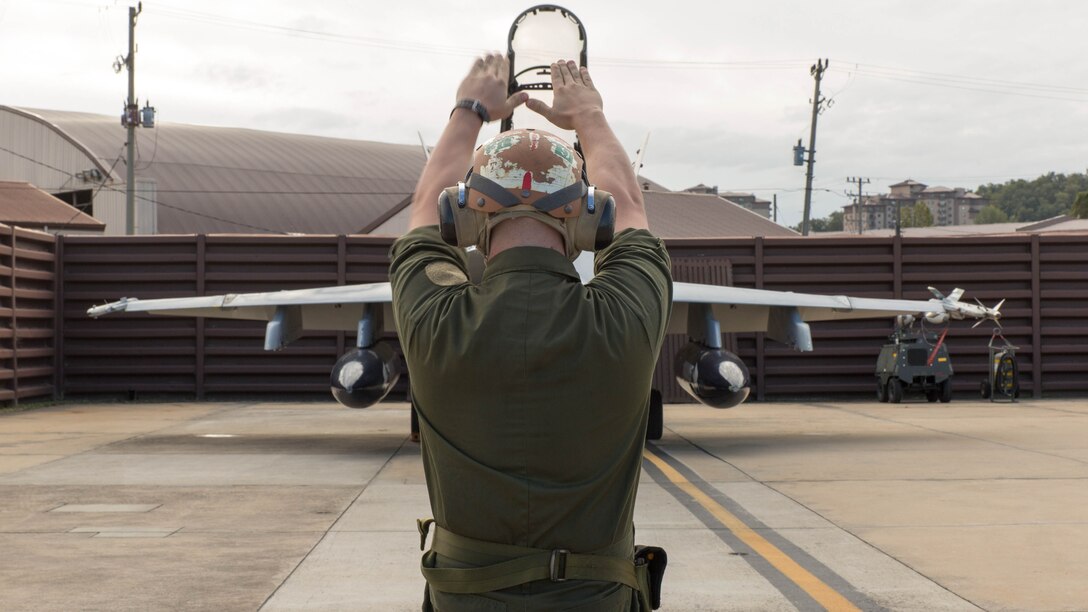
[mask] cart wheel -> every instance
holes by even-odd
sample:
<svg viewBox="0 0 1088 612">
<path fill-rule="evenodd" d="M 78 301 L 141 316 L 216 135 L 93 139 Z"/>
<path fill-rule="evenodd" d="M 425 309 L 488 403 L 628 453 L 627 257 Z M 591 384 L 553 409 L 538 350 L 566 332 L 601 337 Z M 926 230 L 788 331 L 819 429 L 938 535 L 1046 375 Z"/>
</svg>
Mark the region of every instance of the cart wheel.
<svg viewBox="0 0 1088 612">
<path fill-rule="evenodd" d="M 938 389 L 930 389 L 926 391 L 926 398 L 928 402 L 932 403 L 937 401 L 939 397 Z"/>
<path fill-rule="evenodd" d="M 945 379 L 939 386 L 939 398 L 942 403 L 948 403 L 952 400 L 951 383 L 951 379 Z"/>
<path fill-rule="evenodd" d="M 982 380 L 980 387 L 980 394 L 983 399 L 990 399 L 992 393 L 991 386 L 989 380 Z"/>
<path fill-rule="evenodd" d="M 649 409 L 648 424 L 646 436 L 646 440 L 657 440 L 661 439 L 663 432 L 663 403 L 660 391 L 652 388 L 649 403 Z"/>
<path fill-rule="evenodd" d="M 888 402 L 897 404 L 902 401 L 903 393 L 903 389 L 901 381 L 897 378 L 889 378 L 887 386 Z"/>
<path fill-rule="evenodd" d="M 878 402 L 885 403 L 888 401 L 887 389 L 883 382 L 882 383 L 878 377 L 877 382 L 876 395 Z"/>
</svg>

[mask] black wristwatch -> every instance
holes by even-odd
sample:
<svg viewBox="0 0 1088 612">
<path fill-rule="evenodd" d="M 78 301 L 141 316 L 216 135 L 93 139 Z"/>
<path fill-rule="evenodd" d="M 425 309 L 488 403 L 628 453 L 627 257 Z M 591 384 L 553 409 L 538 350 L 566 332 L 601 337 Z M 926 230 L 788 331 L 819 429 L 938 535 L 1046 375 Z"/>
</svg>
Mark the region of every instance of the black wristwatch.
<svg viewBox="0 0 1088 612">
<path fill-rule="evenodd" d="M 460 99 L 451 111 L 450 116 L 452 117 L 454 111 L 460 108 L 469 109 L 478 115 L 485 124 L 491 121 L 490 116 L 485 106 L 480 101 L 472 99 Z"/>
</svg>

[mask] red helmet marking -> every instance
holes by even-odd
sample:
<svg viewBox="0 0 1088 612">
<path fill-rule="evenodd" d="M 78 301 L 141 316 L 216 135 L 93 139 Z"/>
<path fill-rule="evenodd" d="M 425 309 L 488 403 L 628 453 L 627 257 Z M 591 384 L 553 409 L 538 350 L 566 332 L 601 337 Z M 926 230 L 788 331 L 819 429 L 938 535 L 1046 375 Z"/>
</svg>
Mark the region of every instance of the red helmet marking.
<svg viewBox="0 0 1088 612">
<path fill-rule="evenodd" d="M 530 191 L 532 187 L 532 171 L 526 171 L 523 177 L 522 190 L 525 191 Z"/>
</svg>

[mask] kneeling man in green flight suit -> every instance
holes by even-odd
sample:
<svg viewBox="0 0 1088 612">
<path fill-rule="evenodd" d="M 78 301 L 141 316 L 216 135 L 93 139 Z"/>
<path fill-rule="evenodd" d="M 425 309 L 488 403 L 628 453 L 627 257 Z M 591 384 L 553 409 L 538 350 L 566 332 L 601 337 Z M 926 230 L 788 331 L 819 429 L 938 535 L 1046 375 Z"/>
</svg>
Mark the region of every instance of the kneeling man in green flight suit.
<svg viewBox="0 0 1088 612">
<path fill-rule="evenodd" d="M 642 196 L 629 160 L 604 116 L 602 99 L 587 70 L 565 60 L 551 65 L 554 98 L 552 107 L 521 92 L 507 97 L 508 62 L 501 54 L 478 58 L 458 88 L 453 112 L 420 178 L 410 210 L 410 231 L 392 247 L 393 305 L 419 418 L 422 456 L 434 520 L 419 522 L 423 539 L 433 526 L 433 543 L 421 561 L 427 583 L 423 610 L 648 610 L 646 566 L 634 562 L 633 515 L 648 416 L 651 377 L 663 338 L 671 302 L 670 262 L 662 241 L 649 232 Z M 576 131 L 585 159 L 563 140 L 544 131 L 510 130 L 475 148 L 483 123 L 506 118 L 523 102 L 559 128 Z M 465 246 L 473 244 L 483 252 L 487 263 L 479 284 L 469 282 Z M 583 285 L 571 261 L 583 250 L 595 251 L 595 278 Z"/>
</svg>

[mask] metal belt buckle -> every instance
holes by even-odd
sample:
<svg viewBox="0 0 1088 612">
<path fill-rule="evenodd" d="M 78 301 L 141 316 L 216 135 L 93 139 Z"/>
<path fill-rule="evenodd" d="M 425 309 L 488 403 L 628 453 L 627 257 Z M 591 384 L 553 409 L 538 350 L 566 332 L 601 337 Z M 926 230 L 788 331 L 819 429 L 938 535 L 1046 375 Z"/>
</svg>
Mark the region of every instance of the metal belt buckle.
<svg viewBox="0 0 1088 612">
<path fill-rule="evenodd" d="M 553 582 L 566 582 L 565 573 L 567 557 L 571 552 L 566 549 L 553 549 L 549 561 L 549 579 Z"/>
</svg>

